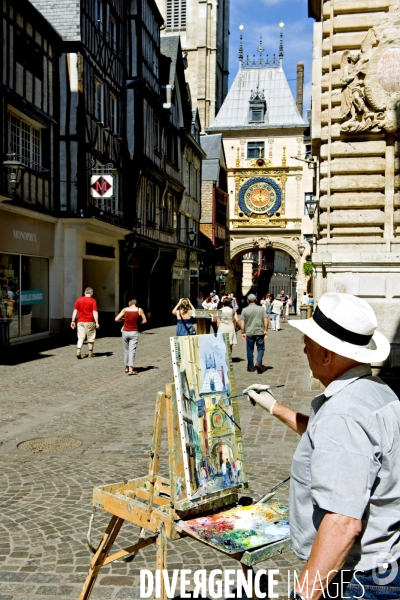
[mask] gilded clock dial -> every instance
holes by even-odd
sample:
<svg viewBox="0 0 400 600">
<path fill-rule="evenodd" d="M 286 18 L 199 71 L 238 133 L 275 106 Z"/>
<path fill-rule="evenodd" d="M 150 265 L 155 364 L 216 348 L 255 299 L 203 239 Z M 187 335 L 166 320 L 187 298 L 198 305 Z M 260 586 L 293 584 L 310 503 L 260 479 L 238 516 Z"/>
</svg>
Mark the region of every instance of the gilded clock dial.
<svg viewBox="0 0 400 600">
<path fill-rule="evenodd" d="M 249 186 L 245 193 L 244 200 L 247 207 L 252 213 L 263 214 L 268 212 L 274 205 L 276 201 L 276 193 L 273 187 L 268 182 L 258 182 L 250 186 Z"/>
</svg>

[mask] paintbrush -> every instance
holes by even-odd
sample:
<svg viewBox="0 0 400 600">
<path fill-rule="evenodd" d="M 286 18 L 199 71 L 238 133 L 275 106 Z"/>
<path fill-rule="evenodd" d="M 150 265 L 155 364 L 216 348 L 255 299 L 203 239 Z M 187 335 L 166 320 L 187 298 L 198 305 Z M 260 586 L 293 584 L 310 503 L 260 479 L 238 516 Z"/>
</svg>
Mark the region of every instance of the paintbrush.
<svg viewBox="0 0 400 600">
<path fill-rule="evenodd" d="M 281 487 L 288 481 L 290 480 L 290 476 L 288 477 L 273 488 L 259 499 L 258 501 L 254 502 L 254 504 L 263 504 L 269 501 L 274 495 L 277 490 Z"/>
<path fill-rule="evenodd" d="M 225 392 L 219 392 L 215 391 L 213 392 L 208 392 L 200 393 L 201 397 L 210 395 L 214 396 L 217 394 L 221 394 Z M 227 398 L 232 399 L 248 396 L 247 392 L 231 396 L 227 395 Z M 277 388 L 284 387 L 285 384 L 281 384 L 279 385 L 271 386 L 267 389 L 273 389 Z M 258 393 L 264 391 L 269 391 L 264 389 L 256 390 L 258 389 L 252 390 Z M 256 405 L 255 401 L 248 397 L 250 401 L 254 406 Z"/>
<path fill-rule="evenodd" d="M 263 388 L 255 389 L 251 390 L 254 391 L 257 393 L 268 392 L 269 389 L 274 389 L 284 387 L 285 384 L 278 384 L 280 385 L 271 386 L 266 390 Z M 247 394 L 240 394 L 243 396 L 248 396 L 248 399 L 252 406 L 256 406 L 257 403 L 246 393 Z"/>
</svg>

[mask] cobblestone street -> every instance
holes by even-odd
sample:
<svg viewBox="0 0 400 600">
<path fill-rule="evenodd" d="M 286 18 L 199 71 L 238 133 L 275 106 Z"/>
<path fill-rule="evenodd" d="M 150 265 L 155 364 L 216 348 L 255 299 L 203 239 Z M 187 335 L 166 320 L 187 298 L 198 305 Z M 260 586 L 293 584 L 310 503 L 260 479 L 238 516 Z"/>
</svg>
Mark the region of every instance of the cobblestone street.
<svg viewBox="0 0 400 600">
<path fill-rule="evenodd" d="M 117 337 L 100 338 L 95 344 L 95 359 L 76 360 L 74 345 L 57 347 L 29 356 L 22 345 L 13 348 L 9 365 L 0 366 L 1 389 L 0 486 L 1 513 L 0 528 L 0 600 L 78 599 L 92 557 L 86 545 L 86 534 L 90 515 L 92 490 L 94 486 L 146 475 L 147 471 L 156 393 L 173 378 L 168 336 L 175 334 L 172 326 L 145 331 L 141 336 L 135 363 L 139 376 L 129 377 L 124 374 L 121 340 Z M 288 476 L 297 436 L 263 411 L 240 398 L 239 403 L 250 488 L 245 494 L 261 495 Z M 284 323 L 282 331 L 269 333 L 264 362 L 270 368 L 263 376 L 246 372 L 245 344 L 240 338 L 233 352 L 236 383 L 239 390 L 254 382 L 284 383 L 285 387 L 276 391 L 277 400 L 307 413 L 312 393 L 309 389 L 309 373 L 300 334 Z M 139 598 L 139 569 L 155 569 L 155 547 L 140 552 L 132 563 L 119 562 L 102 569 L 91 599 Z M 168 545 L 169 568 L 208 569 L 238 568 L 238 563 L 198 543 L 187 538 Z M 58 436 L 76 438 L 83 443 L 77 448 L 60 452 L 31 452 L 17 448 L 22 441 Z M 287 569 L 302 569 L 292 553 L 286 553 L 274 561 L 260 564 L 258 568 L 278 568 L 283 582 L 280 588 L 280 597 L 287 597 Z M 117 544 L 130 545 L 136 540 L 138 530 L 125 522 Z M 96 513 L 92 539 L 97 543 L 109 519 L 108 515 Z M 165 430 L 160 472 L 167 474 L 167 448 Z M 278 496 L 281 501 L 287 500 L 287 485 Z"/>
</svg>

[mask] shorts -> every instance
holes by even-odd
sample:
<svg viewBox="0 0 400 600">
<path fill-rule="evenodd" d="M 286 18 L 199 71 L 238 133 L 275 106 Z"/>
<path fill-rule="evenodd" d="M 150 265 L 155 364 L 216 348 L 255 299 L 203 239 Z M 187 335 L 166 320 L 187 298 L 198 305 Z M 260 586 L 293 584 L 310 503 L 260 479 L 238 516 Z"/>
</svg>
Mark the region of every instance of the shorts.
<svg viewBox="0 0 400 600">
<path fill-rule="evenodd" d="M 96 329 L 95 322 L 78 322 L 77 327 L 77 331 L 78 339 L 84 341 L 86 337 L 89 343 L 93 343 L 95 341 L 96 333 Z"/>
</svg>

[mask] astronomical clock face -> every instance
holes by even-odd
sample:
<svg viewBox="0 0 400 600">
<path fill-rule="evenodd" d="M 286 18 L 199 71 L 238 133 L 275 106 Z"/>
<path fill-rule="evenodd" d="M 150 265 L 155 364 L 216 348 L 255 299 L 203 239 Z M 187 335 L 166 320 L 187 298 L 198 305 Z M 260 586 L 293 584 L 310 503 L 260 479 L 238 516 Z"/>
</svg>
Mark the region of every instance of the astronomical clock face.
<svg viewBox="0 0 400 600">
<path fill-rule="evenodd" d="M 223 413 L 219 409 L 215 409 L 211 416 L 211 424 L 213 429 L 216 430 L 220 430 L 224 428 L 225 426 L 225 417 Z"/>
<path fill-rule="evenodd" d="M 245 183 L 240 190 L 239 195 L 239 204 L 242 211 L 248 216 L 252 214 L 261 215 L 266 214 L 271 217 L 279 208 L 281 204 L 281 190 L 279 186 L 274 180 L 267 178 L 252 178 Z"/>
<path fill-rule="evenodd" d="M 271 185 L 265 182 L 260 182 L 252 185 L 248 188 L 245 194 L 245 202 L 250 211 L 254 213 L 261 214 L 265 213 L 274 206 L 276 199 L 276 194 Z"/>
</svg>

